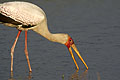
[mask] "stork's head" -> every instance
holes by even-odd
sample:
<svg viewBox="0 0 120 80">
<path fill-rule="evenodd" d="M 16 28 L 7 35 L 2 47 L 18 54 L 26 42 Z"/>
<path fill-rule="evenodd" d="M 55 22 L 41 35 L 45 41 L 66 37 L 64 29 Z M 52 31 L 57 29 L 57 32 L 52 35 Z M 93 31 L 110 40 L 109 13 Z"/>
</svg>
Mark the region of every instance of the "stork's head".
<svg viewBox="0 0 120 80">
<path fill-rule="evenodd" d="M 73 47 L 71 46 L 75 44 L 74 43 L 73 39 L 69 36 L 68 35 L 68 39 L 66 43 L 65 44 L 69 50 L 70 47 Z"/>
<path fill-rule="evenodd" d="M 77 68 L 78 70 L 79 68 L 76 61 L 72 52 L 72 49 L 70 48 L 74 48 L 73 49 L 81 60 L 86 67 L 87 70 L 88 68 L 88 66 L 87 65 L 81 56 L 74 43 L 73 39 L 69 36 L 68 35 L 68 39 L 66 43 L 65 44 L 67 47 L 72 57 Z"/>
</svg>

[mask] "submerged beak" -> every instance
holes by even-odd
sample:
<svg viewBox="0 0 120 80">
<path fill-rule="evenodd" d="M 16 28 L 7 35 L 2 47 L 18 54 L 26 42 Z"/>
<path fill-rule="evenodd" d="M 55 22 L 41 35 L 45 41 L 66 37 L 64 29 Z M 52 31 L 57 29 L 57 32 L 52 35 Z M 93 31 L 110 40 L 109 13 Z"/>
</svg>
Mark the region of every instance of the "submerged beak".
<svg viewBox="0 0 120 80">
<path fill-rule="evenodd" d="M 79 71 L 79 68 L 74 56 L 71 48 L 73 48 L 73 49 L 76 53 L 84 65 L 85 65 L 86 69 L 88 69 L 88 66 L 87 65 L 81 56 L 74 43 L 74 42 L 70 36 L 68 36 L 68 40 L 65 44 L 67 47 L 71 55 L 76 66 Z"/>
<path fill-rule="evenodd" d="M 79 68 L 76 61 L 71 48 L 72 46 L 73 49 L 76 53 L 85 66 L 87 70 L 88 68 L 88 66 L 87 65 L 81 56 L 75 45 L 76 44 L 72 44 L 71 47 L 69 47 L 68 49 L 71 55 L 76 66 L 79 71 Z"/>
</svg>

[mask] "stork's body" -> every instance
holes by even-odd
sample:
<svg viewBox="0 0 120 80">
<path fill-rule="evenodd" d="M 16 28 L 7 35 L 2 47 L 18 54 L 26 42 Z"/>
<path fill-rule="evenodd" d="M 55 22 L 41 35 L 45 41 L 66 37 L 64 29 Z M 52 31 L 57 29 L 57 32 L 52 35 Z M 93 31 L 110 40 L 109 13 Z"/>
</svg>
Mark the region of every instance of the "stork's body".
<svg viewBox="0 0 120 80">
<path fill-rule="evenodd" d="M 21 32 L 21 31 L 25 31 L 25 52 L 29 68 L 30 71 L 32 71 L 30 64 L 29 57 L 28 58 L 27 43 L 27 32 L 28 30 L 32 30 L 36 32 L 46 38 L 51 41 L 56 42 L 63 44 L 65 44 L 68 48 L 74 61 L 76 65 L 77 69 L 79 69 L 79 68 L 76 62 L 72 52 L 71 47 L 73 47 L 80 58 L 85 65 L 88 70 L 88 68 L 86 64 L 80 55 L 76 47 L 75 46 L 73 41 L 71 37 L 67 34 L 54 34 L 50 33 L 50 31 L 48 29 L 46 16 L 43 10 L 37 6 L 33 4 L 26 2 L 22 2 L 16 1 L 18 2 L 8 2 L 1 4 L 0 5 L 0 23 L 4 24 L 5 25 L 10 27 L 14 27 L 18 29 L 19 31 L 15 41 L 11 49 L 11 71 L 13 71 L 13 57 L 14 49 L 18 39 Z"/>
</svg>

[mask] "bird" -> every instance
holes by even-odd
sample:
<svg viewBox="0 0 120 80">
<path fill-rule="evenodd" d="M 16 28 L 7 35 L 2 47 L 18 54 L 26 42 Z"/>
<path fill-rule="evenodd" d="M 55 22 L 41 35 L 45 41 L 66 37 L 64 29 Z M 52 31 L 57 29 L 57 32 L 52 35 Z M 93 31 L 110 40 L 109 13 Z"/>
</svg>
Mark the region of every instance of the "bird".
<svg viewBox="0 0 120 80">
<path fill-rule="evenodd" d="M 47 23 L 47 18 L 45 12 L 41 8 L 34 4 L 29 2 L 19 1 L 12 1 L 10 2 L 5 2 L 0 4 L 0 24 L 2 24 L 6 26 L 11 27 L 18 29 L 18 32 L 14 42 L 11 49 L 11 72 L 13 72 L 13 56 L 15 47 L 19 37 L 22 31 L 26 32 L 25 33 L 25 48 L 24 50 L 26 57 L 30 73 L 31 71 L 32 73 L 32 71 L 29 58 L 28 54 L 27 43 L 27 34 L 28 30 L 31 30 L 37 33 L 50 41 L 55 42 L 62 44 L 64 44 L 68 49 L 70 53 L 75 65 L 76 65 L 77 70 L 79 70 L 79 68 L 72 51 L 72 47 L 73 49 L 80 59 L 86 68 L 87 70 L 88 68 L 88 67 L 84 60 L 81 56 L 73 40 L 68 34 L 64 33 L 54 33 L 54 34 L 49 31 Z"/>
</svg>

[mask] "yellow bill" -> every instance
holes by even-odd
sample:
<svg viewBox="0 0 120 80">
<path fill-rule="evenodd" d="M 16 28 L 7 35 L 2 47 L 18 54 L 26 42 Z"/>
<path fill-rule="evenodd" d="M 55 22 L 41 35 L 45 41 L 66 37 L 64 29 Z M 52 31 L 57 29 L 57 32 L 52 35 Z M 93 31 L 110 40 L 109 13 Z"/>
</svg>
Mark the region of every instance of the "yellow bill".
<svg viewBox="0 0 120 80">
<path fill-rule="evenodd" d="M 88 69 L 88 66 L 87 65 L 81 56 L 74 43 L 74 42 L 70 36 L 68 36 L 68 40 L 65 44 L 67 47 L 70 53 L 75 64 L 78 70 L 79 70 L 79 68 L 74 56 L 71 48 L 73 48 L 73 49 L 76 53 L 84 65 L 85 65 L 86 69 Z"/>
</svg>

